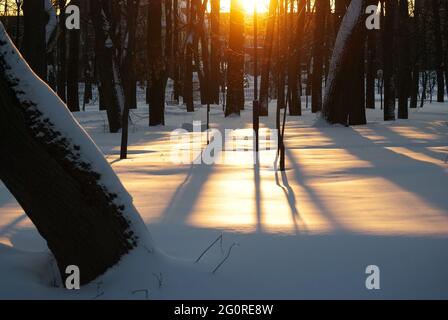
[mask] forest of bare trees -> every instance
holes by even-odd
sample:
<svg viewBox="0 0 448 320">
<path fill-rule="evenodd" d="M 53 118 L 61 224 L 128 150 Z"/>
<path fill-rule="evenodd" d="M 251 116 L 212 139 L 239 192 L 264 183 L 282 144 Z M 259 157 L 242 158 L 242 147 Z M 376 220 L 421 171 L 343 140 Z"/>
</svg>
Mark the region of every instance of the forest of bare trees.
<svg viewBox="0 0 448 320">
<path fill-rule="evenodd" d="M 244 86 L 248 76 L 253 75 L 254 52 L 258 50 L 261 69 L 260 90 L 260 116 L 268 115 L 268 102 L 276 99 L 280 110 L 288 106 L 290 116 L 300 116 L 302 108 L 311 108 L 312 112 L 321 112 L 331 64 L 332 54 L 343 19 L 351 0 L 322 1 L 290 0 L 272 0 L 266 13 L 260 13 L 258 18 L 262 23 L 257 32 L 259 39 L 257 48 L 253 48 L 253 22 L 247 19 L 240 1 L 230 1 L 230 12 L 222 12 L 220 0 L 82 1 L 14 1 L 2 0 L 0 5 L 3 24 L 37 74 L 56 90 L 72 111 L 78 111 L 92 99 L 92 84 L 99 88 L 100 109 L 106 110 L 110 132 L 118 132 L 126 123 L 126 109 L 136 108 L 136 86 L 145 86 L 150 109 L 149 126 L 164 124 L 164 106 L 167 101 L 186 104 L 186 111 L 195 111 L 195 104 L 222 104 L 226 115 L 239 114 L 249 98 L 245 95 Z M 362 1 L 362 16 L 347 50 L 350 64 L 340 70 L 341 88 L 335 89 L 335 94 L 323 114 L 329 122 L 353 125 L 365 123 L 365 108 L 375 108 L 375 93 L 383 96 L 384 119 L 407 118 L 409 108 L 422 107 L 430 96 L 429 91 L 437 90 L 437 101 L 441 102 L 448 87 L 447 2 L 438 0 L 421 0 L 409 1 L 396 0 L 392 1 Z M 81 11 L 82 26 L 80 30 L 66 30 L 65 23 L 67 5 L 78 5 Z M 367 16 L 364 9 L 369 5 L 378 5 L 380 29 L 367 30 L 363 24 Z M 355 97 L 345 104 L 344 96 L 349 89 Z M 53 16 L 58 14 L 59 22 L 55 24 Z"/>
<path fill-rule="evenodd" d="M 0 20 L 12 40 L 34 72 L 53 89 L 72 112 L 82 112 L 90 101 L 98 99 L 99 109 L 106 112 L 108 128 L 111 133 L 121 133 L 121 158 L 126 158 L 130 109 L 137 108 L 137 89 L 145 90 L 149 126 L 165 125 L 165 108 L 168 103 L 185 106 L 185 112 L 194 112 L 198 105 L 208 105 L 223 111 L 222 117 L 237 116 L 259 96 L 259 117 L 268 117 L 271 100 L 276 102 L 276 122 L 279 134 L 281 170 L 285 168 L 285 146 L 283 142 L 286 117 L 300 117 L 305 109 L 320 115 L 329 123 L 349 126 L 367 124 L 366 109 L 383 108 L 385 121 L 409 118 L 409 108 L 422 108 L 433 100 L 433 91 L 438 102 L 443 102 L 448 92 L 448 1 L 438 0 L 316 0 L 271 0 L 266 12 L 258 13 L 258 29 L 254 32 L 254 18 L 248 18 L 240 0 L 231 0 L 229 12 L 220 10 L 221 0 L 130 0 L 124 1 L 102 0 L 1 0 L 0 5 Z M 111 195 L 97 184 L 97 177 L 89 169 L 79 170 L 65 160 L 66 153 L 77 153 L 63 145 L 53 146 L 45 141 L 39 146 L 27 134 L 18 112 L 4 107 L 18 103 L 10 79 L 2 74 L 0 78 L 2 107 L 0 127 L 2 146 L 12 157 L 3 159 L 10 167 L 15 155 L 20 155 L 27 146 L 44 159 L 55 162 L 60 171 L 53 171 L 42 161 L 45 172 L 35 180 L 35 185 L 49 176 L 73 181 L 65 194 L 72 194 L 72 205 L 85 208 L 85 212 L 113 212 L 107 229 L 101 231 L 105 239 L 115 239 L 113 248 L 105 251 L 96 247 L 78 259 L 82 261 L 101 251 L 102 264 L 85 267 L 91 269 L 88 280 L 93 279 L 133 247 L 133 237 L 119 207 L 110 205 Z M 59 235 L 45 220 L 47 207 L 17 185 L 16 179 L 34 168 L 15 162 L 15 170 L 0 170 L 0 177 L 12 190 L 49 240 L 49 244 L 63 262 L 66 253 L 51 241 Z M 23 145 L 12 144 L 5 138 L 12 122 L 5 121 L 7 112 L 12 114 L 17 132 L 23 135 Z M 366 7 L 376 5 L 379 28 L 366 29 Z M 67 28 L 67 20 L 74 14 L 66 9 L 71 6 L 80 7 L 80 28 Z M 253 81 L 255 63 L 260 66 L 260 76 L 254 79 L 261 90 L 250 96 L 247 89 Z M 99 200 L 92 209 L 91 200 L 80 190 L 86 181 Z M 77 253 L 78 242 L 68 242 L 70 249 Z M 98 232 L 98 225 L 91 223 L 92 233 Z M 60 227 L 69 232 L 70 227 L 61 222 Z M 3 63 L 3 73 L 10 65 Z M 59 195 L 55 190 L 46 190 L 52 194 Z M 375 102 L 379 94 L 381 105 Z"/>
</svg>

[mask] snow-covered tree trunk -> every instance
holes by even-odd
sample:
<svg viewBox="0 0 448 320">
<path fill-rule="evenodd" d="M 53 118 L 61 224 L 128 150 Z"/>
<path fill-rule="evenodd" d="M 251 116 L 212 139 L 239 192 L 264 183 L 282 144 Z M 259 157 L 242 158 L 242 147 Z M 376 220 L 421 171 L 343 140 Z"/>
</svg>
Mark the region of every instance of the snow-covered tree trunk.
<svg viewBox="0 0 448 320">
<path fill-rule="evenodd" d="M 364 90 L 359 90 L 364 87 L 363 80 L 363 69 L 358 61 L 361 61 L 364 52 L 365 36 L 365 7 L 375 2 L 371 0 L 352 0 L 342 21 L 337 37 L 330 64 L 329 74 L 325 91 L 322 116 L 330 123 L 351 124 L 360 124 L 365 122 L 365 112 L 363 103 L 357 103 L 360 105 L 352 106 L 348 103 L 348 99 L 352 99 L 354 94 L 360 97 L 364 94 Z M 358 76 L 362 71 L 362 79 Z M 353 95 L 347 98 L 347 94 Z"/>
<path fill-rule="evenodd" d="M 88 283 L 103 273 L 141 243 L 148 247 L 151 243 L 144 224 L 133 205 L 131 198 L 95 144 L 78 124 L 60 98 L 40 79 L 31 70 L 12 43 L 0 23 L 0 149 L 0 178 L 17 200 L 40 233 L 46 240 L 49 248 L 56 258 L 62 278 L 65 278 L 65 268 L 71 264 L 80 267 L 82 284 Z"/>
</svg>

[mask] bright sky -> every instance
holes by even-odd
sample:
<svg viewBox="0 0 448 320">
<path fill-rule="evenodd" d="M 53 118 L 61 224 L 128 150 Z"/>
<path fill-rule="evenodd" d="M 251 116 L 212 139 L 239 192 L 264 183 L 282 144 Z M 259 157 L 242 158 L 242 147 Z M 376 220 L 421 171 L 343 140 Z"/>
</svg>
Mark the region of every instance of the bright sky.
<svg viewBox="0 0 448 320">
<path fill-rule="evenodd" d="M 238 0 L 242 2 L 246 13 L 251 14 L 253 13 L 255 4 L 257 4 L 258 13 L 259 12 L 267 12 L 269 7 L 269 0 Z M 231 11 L 230 10 L 230 6 L 231 0 L 221 0 L 221 10 L 225 12 Z"/>
</svg>

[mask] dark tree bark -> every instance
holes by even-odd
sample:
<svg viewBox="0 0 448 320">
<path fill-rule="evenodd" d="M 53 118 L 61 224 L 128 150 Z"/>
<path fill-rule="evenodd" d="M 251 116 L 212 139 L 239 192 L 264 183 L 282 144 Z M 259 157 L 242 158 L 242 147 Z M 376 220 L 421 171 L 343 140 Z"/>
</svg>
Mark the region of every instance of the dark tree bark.
<svg viewBox="0 0 448 320">
<path fill-rule="evenodd" d="M 80 30 L 73 29 L 69 31 L 69 52 L 68 57 L 67 80 L 67 105 L 69 109 L 73 112 L 80 111 L 79 102 L 79 90 L 78 86 L 79 74 L 79 54 L 80 46 L 79 48 L 80 38 Z M 79 6 L 81 2 L 78 0 L 72 0 L 71 4 Z"/>
<path fill-rule="evenodd" d="M 173 0 L 173 55 L 174 63 L 173 70 L 174 92 L 174 98 L 177 103 L 179 102 L 179 98 L 181 93 L 181 89 L 180 78 L 181 80 L 179 53 L 179 44 L 180 46 L 179 39 L 180 32 L 179 23 L 179 0 Z"/>
<path fill-rule="evenodd" d="M 91 0 L 91 17 L 95 32 L 96 44 L 95 52 L 96 54 L 96 60 L 100 81 L 100 104 L 106 109 L 109 125 L 110 133 L 116 133 L 121 129 L 122 123 L 122 114 L 124 99 L 118 72 L 118 68 L 117 64 L 114 60 L 114 46 L 111 35 L 112 31 L 107 28 L 111 25 L 111 1 L 107 0 Z"/>
<path fill-rule="evenodd" d="M 187 0 L 188 24 L 188 30 L 185 48 L 184 61 L 183 92 L 183 96 L 184 104 L 186 104 L 187 112 L 194 112 L 193 82 L 193 67 L 194 45 L 194 31 L 196 20 L 197 4 L 195 0 Z"/>
<path fill-rule="evenodd" d="M 126 22 L 127 44 L 123 51 L 124 55 L 122 68 L 123 80 L 123 85 L 125 100 L 125 108 L 132 109 L 137 109 L 137 79 L 135 67 L 136 43 L 137 23 L 138 11 L 140 4 L 140 0 L 129 0 L 126 4 Z"/>
<path fill-rule="evenodd" d="M 225 116 L 228 116 L 234 114 L 240 115 L 240 110 L 244 110 L 244 11 L 243 6 L 240 0 L 231 0 L 230 23 L 230 30 L 228 55 L 228 73 L 227 78 L 228 82 L 227 101 Z"/>
<path fill-rule="evenodd" d="M 22 47 L 23 55 L 33 70 L 41 79 L 46 80 L 47 76 L 46 57 L 46 18 L 44 0 L 24 0 L 22 6 L 23 10 L 24 28 L 24 33 Z"/>
<path fill-rule="evenodd" d="M 165 96 L 166 78 L 165 62 L 163 57 L 162 36 L 162 0 L 150 0 L 148 4 L 148 39 L 147 43 L 148 49 L 149 77 L 148 89 L 149 99 L 149 107 L 150 111 L 149 118 L 149 126 L 164 125 Z"/>
<path fill-rule="evenodd" d="M 324 43 L 325 29 L 325 24 L 327 12 L 326 12 L 329 5 L 329 0 L 321 0 L 316 2 L 315 7 L 316 7 L 315 20 L 315 28 L 313 50 L 313 61 L 312 84 L 312 112 L 315 113 L 321 111 L 322 107 L 322 92 L 323 58 Z"/>
<path fill-rule="evenodd" d="M 211 103 L 219 104 L 220 100 L 219 96 L 220 92 L 221 72 L 220 74 L 221 55 L 220 32 L 220 0 L 211 0 L 211 14 L 210 12 L 211 20 L 211 58 L 210 64 L 211 68 L 210 73 L 210 95 Z"/>
<path fill-rule="evenodd" d="M 375 86 L 376 70 L 375 66 L 376 62 L 376 33 L 372 30 L 368 32 L 367 49 L 367 55 L 366 78 L 366 108 L 371 109 L 375 109 Z"/>
<path fill-rule="evenodd" d="M 277 16 L 278 0 L 271 0 L 269 7 L 269 15 L 266 30 L 266 34 L 264 46 L 264 51 L 262 60 L 261 73 L 260 93 L 260 97 L 259 106 L 260 116 L 268 116 L 269 93 L 270 77 L 271 68 L 272 60 L 272 54 L 274 39 L 276 16 Z"/>
<path fill-rule="evenodd" d="M 440 0 L 431 0 L 432 10 L 433 26 L 435 39 L 435 64 L 437 75 L 437 102 L 444 102 L 444 93 L 445 89 L 444 74 L 444 66 L 443 45 L 441 32 L 440 11 Z"/>
<path fill-rule="evenodd" d="M 56 259 L 62 279 L 66 277 L 65 270 L 68 265 L 77 265 L 81 271 L 81 283 L 85 284 L 95 279 L 119 261 L 124 255 L 137 246 L 137 238 L 134 233 L 135 221 L 130 222 L 128 213 L 137 212 L 130 202 L 126 207 L 121 194 L 119 200 L 110 186 L 117 186 L 116 191 L 125 192 L 119 184 L 118 179 L 94 145 L 72 117 L 67 116 L 68 110 L 48 87 L 38 80 L 26 66 L 0 24 L 0 149 L 7 151 L 0 154 L 0 178 L 19 203 L 45 240 Z M 102 184 L 102 172 L 118 184 Z M 27 91 L 30 87 L 44 94 L 45 100 Z M 53 109 L 59 117 L 48 118 L 47 109 Z M 95 170 L 99 167 L 105 166 L 101 172 Z M 71 132 L 72 136 L 66 136 L 65 131 Z M 81 142 L 76 146 L 73 141 Z"/>
<path fill-rule="evenodd" d="M 410 103 L 410 108 L 417 108 L 418 104 L 419 89 L 420 83 L 420 74 L 423 51 L 421 47 L 425 40 L 425 38 L 422 32 L 422 18 L 421 3 L 417 0 L 414 4 L 414 17 L 413 21 L 412 26 L 414 37 L 410 41 L 411 45 L 412 67 L 411 83 L 410 94 L 411 98 Z"/>
<path fill-rule="evenodd" d="M 394 18 L 397 8 L 397 0 L 390 0 L 382 2 L 385 6 L 386 12 L 385 23 L 383 31 L 383 64 L 384 98 L 384 121 L 391 121 L 395 120 L 396 93 L 395 86 L 394 59 L 394 49 L 395 38 L 394 34 L 395 30 L 394 25 Z"/>
<path fill-rule="evenodd" d="M 297 10 L 297 22 L 295 30 L 295 35 L 291 36 L 292 41 L 291 45 L 289 63 L 290 63 L 288 76 L 289 110 L 291 116 L 299 116 L 302 114 L 301 107 L 301 64 L 303 51 L 302 49 L 304 37 L 303 37 L 305 29 L 306 5 L 306 0 L 299 0 Z M 293 12 L 294 2 L 291 0 L 291 12 Z M 294 14 L 291 14 L 291 20 L 293 23 Z"/>
<path fill-rule="evenodd" d="M 125 99 L 122 122 L 122 131 L 120 155 L 120 159 L 127 159 L 128 139 L 129 109 L 137 107 L 136 102 L 136 86 L 135 65 L 136 43 L 136 37 L 137 19 L 140 2 L 139 0 L 128 0 L 126 6 L 126 12 L 127 34 L 128 41 L 123 65 L 124 76 Z"/>
<path fill-rule="evenodd" d="M 410 51 L 409 38 L 409 13 L 408 0 L 399 0 L 399 21 L 400 23 L 398 45 L 399 49 L 398 53 L 399 57 L 398 61 L 399 67 L 398 96 L 399 99 L 398 104 L 398 119 L 408 119 L 408 114 L 410 74 L 410 62 L 409 55 Z"/>
<path fill-rule="evenodd" d="M 287 58 L 286 54 L 288 38 L 286 32 L 286 25 L 287 21 L 286 10 L 285 6 L 287 6 L 286 0 L 279 0 L 279 15 L 277 31 L 278 32 L 277 43 L 277 104 L 277 108 L 282 109 L 286 107 L 286 102 L 285 87 L 286 83 L 285 78 L 286 74 Z"/>
<path fill-rule="evenodd" d="M 65 14 L 66 0 L 58 0 L 58 6 L 60 11 L 59 20 L 59 25 L 60 33 L 58 38 L 57 51 L 58 68 L 57 73 L 57 92 L 60 98 L 64 101 L 66 101 L 66 89 L 67 75 L 66 52 L 66 39 Z"/>
</svg>

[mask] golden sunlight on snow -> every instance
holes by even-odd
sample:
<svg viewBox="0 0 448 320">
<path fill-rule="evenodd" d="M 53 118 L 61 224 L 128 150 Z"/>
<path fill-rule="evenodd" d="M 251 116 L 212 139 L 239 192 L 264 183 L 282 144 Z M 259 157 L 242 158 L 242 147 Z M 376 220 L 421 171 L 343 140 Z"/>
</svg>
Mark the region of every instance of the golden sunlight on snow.
<svg viewBox="0 0 448 320">
<path fill-rule="evenodd" d="M 259 166 L 254 166 L 252 152 L 239 151 L 235 152 L 224 151 L 216 165 L 194 164 L 175 164 L 171 162 L 175 149 L 168 130 L 145 132 L 129 148 L 129 160 L 118 161 L 119 148 L 105 149 L 109 161 L 134 199 L 135 205 L 146 222 L 156 228 L 158 224 L 177 224 L 200 228 L 211 228 L 246 233 L 260 232 L 284 234 L 311 234 L 344 232 L 376 235 L 439 236 L 448 234 L 448 215 L 446 211 L 446 192 L 443 187 L 448 176 L 448 148 L 445 135 L 446 128 L 434 122 L 417 126 L 401 124 L 396 126 L 373 124 L 357 128 L 322 128 L 307 125 L 300 121 L 290 123 L 287 132 L 286 173 L 280 173 L 273 169 L 274 151 L 261 151 Z M 0 194 L 0 244 L 15 245 L 21 240 L 13 234 L 18 229 L 33 230 L 33 225 L 14 201 Z M 202 144 L 194 143 L 192 132 L 189 139 L 181 148 L 198 150 L 205 145 L 205 133 Z M 235 146 L 240 149 L 251 149 L 251 142 L 236 135 Z M 436 186 L 430 190 L 420 187 L 429 184 Z M 6 189 L 0 184 L 0 192 Z"/>
</svg>

